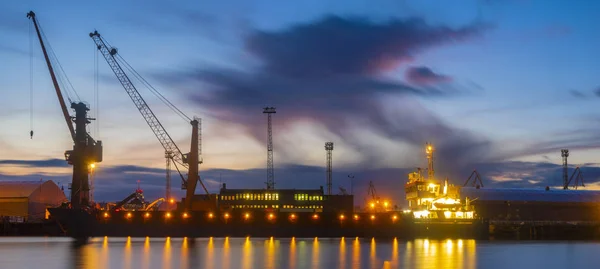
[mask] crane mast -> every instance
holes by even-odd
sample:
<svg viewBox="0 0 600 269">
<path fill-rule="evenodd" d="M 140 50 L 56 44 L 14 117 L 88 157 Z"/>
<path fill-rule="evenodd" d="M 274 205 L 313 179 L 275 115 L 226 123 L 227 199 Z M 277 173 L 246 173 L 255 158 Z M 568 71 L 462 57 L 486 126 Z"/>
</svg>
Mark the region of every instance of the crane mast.
<svg viewBox="0 0 600 269">
<path fill-rule="evenodd" d="M 186 189 L 186 207 L 188 207 L 196 187 L 197 181 L 199 181 L 207 195 L 209 193 L 198 174 L 198 165 L 199 161 L 198 154 L 198 132 L 199 120 L 193 119 L 190 123 L 192 126 L 192 137 L 191 154 L 183 154 L 143 98 L 115 58 L 117 52 L 117 48 L 109 48 L 99 33 L 95 31 L 88 35 L 93 39 L 99 50 L 118 79 L 149 126 L 164 148 L 166 152 L 171 152 L 173 162 L 188 169 L 188 177 L 187 181 L 180 173 L 183 182 L 182 189 Z"/>
<path fill-rule="evenodd" d="M 72 102 L 70 107 L 75 111 L 75 117 L 70 116 L 52 65 L 45 46 L 38 24 L 35 13 L 31 11 L 26 15 L 33 22 L 41 47 L 59 102 L 72 139 L 74 143 L 73 149 L 65 152 L 65 158 L 67 162 L 73 166 L 73 173 L 71 187 L 71 207 L 78 209 L 89 206 L 89 180 L 90 164 L 102 162 L 102 142 L 94 140 L 86 131 L 86 126 L 93 119 L 87 117 L 87 112 L 89 108 L 84 102 Z M 75 127 L 73 125 L 74 121 Z"/>
</svg>

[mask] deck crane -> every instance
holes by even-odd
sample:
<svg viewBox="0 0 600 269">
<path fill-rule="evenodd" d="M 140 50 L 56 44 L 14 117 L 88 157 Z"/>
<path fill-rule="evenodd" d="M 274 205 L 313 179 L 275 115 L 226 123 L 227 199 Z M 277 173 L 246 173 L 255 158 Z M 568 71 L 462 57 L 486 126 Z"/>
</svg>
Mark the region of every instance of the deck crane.
<svg viewBox="0 0 600 269">
<path fill-rule="evenodd" d="M 35 13 L 31 11 L 26 15 L 33 22 L 50 75 L 71 137 L 74 143 L 73 149 L 65 151 L 65 158 L 68 163 L 73 166 L 73 171 L 71 187 L 71 207 L 77 209 L 89 207 L 89 181 L 88 177 L 91 164 L 101 162 L 102 160 L 102 142 L 94 140 L 86 131 L 86 126 L 94 118 L 88 118 L 87 115 L 89 108 L 84 102 L 71 102 L 70 106 L 75 112 L 75 117 L 70 116 L 56 76 L 39 28 Z M 75 127 L 73 125 L 74 121 Z"/>
<path fill-rule="evenodd" d="M 164 148 L 165 152 L 169 152 L 173 162 L 182 179 L 182 189 L 186 189 L 185 208 L 189 210 L 191 207 L 192 198 L 195 191 L 197 182 L 199 182 L 208 196 L 209 193 L 199 176 L 198 166 L 201 161 L 198 156 L 199 148 L 199 135 L 198 131 L 199 121 L 195 118 L 190 121 L 192 128 L 191 151 L 187 154 L 183 154 L 137 90 L 117 60 L 117 48 L 107 46 L 105 39 L 96 31 L 89 34 L 92 39 L 114 73 L 136 106 Z M 187 181 L 179 169 L 178 165 L 188 169 L 188 177 Z"/>
</svg>

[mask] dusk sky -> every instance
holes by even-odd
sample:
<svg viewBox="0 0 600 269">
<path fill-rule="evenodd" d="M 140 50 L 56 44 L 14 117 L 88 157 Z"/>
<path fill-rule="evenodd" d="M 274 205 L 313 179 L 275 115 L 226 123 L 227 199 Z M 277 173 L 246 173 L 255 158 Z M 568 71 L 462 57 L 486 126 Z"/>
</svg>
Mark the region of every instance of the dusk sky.
<svg viewBox="0 0 600 269">
<path fill-rule="evenodd" d="M 427 141 L 436 145 L 436 174 L 461 185 L 475 168 L 480 172 L 487 187 L 543 187 L 561 185 L 560 148 L 570 148 L 570 167 L 582 166 L 587 189 L 600 189 L 600 167 L 596 164 L 600 148 L 600 77 L 600 25 L 597 18 L 599 1 L 500 0 L 458 1 L 349 0 L 243 1 L 110 1 L 94 2 L 70 1 L 5 1 L 0 8 L 0 121 L 0 180 L 28 180 L 51 179 L 66 185 L 70 180 L 71 167 L 62 159 L 64 151 L 73 147 L 37 39 L 33 39 L 33 122 L 30 118 L 30 22 L 25 15 L 30 10 L 35 11 L 40 24 L 80 99 L 100 108 L 92 107 L 91 116 L 99 119 L 88 128 L 92 136 L 104 142 L 104 161 L 97 166 L 95 200 L 116 200 L 130 194 L 139 179 L 149 199 L 164 195 L 165 152 L 100 54 L 98 100 L 94 96 L 94 72 L 95 46 L 88 34 L 97 29 L 139 73 L 188 116 L 202 117 L 202 163 L 200 175 L 214 193 L 222 181 L 232 188 L 263 188 L 266 180 L 266 117 L 262 112 L 263 106 L 277 107 L 273 125 L 276 188 L 317 188 L 325 183 L 325 141 L 333 141 L 333 179 L 336 192 L 339 185 L 350 190 L 349 173 L 354 175 L 355 204 L 361 204 L 371 179 L 382 196 L 390 196 L 402 205 L 407 173 L 426 165 L 423 147 Z M 184 153 L 189 151 L 191 127 L 147 90 L 137 83 L 141 93 Z M 174 176 L 174 189 L 180 198 L 179 180 Z M 36 134 L 29 138 L 30 125 Z"/>
</svg>

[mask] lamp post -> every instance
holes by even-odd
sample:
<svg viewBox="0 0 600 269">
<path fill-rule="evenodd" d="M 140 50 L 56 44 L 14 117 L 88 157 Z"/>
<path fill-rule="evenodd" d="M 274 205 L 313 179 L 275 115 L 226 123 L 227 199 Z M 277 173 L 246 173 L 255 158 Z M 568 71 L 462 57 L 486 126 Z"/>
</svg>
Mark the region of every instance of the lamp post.
<svg viewBox="0 0 600 269">
<path fill-rule="evenodd" d="M 350 178 L 351 190 L 351 195 L 353 195 L 353 183 L 354 175 L 350 174 L 349 176 L 348 174 L 348 178 Z"/>
</svg>

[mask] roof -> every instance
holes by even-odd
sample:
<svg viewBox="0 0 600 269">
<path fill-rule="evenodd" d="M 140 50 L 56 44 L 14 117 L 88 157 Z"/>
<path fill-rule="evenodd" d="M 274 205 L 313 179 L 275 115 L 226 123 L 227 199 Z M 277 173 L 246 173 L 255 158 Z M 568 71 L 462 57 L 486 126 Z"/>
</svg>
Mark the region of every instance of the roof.
<svg viewBox="0 0 600 269">
<path fill-rule="evenodd" d="M 479 198 L 480 201 L 519 201 L 552 202 L 570 202 L 593 203 L 600 203 L 600 191 L 584 190 L 573 190 L 551 189 L 546 191 L 545 189 L 519 188 L 502 188 L 498 189 L 490 188 L 482 188 L 478 189 L 471 187 L 463 187 L 460 192 L 462 197 L 469 197 L 469 199 Z"/>
<path fill-rule="evenodd" d="M 291 194 L 300 193 L 323 194 L 323 190 L 321 189 L 277 189 L 273 190 L 259 189 L 225 189 L 221 188 L 220 190 L 220 194 L 247 194 L 245 193 L 252 194 L 275 193 L 280 193 Z"/>
<path fill-rule="evenodd" d="M 41 187 L 49 185 L 47 184 L 56 185 L 53 181 L 50 180 L 46 181 L 0 181 L 0 198 L 28 197 L 36 190 Z"/>
</svg>

